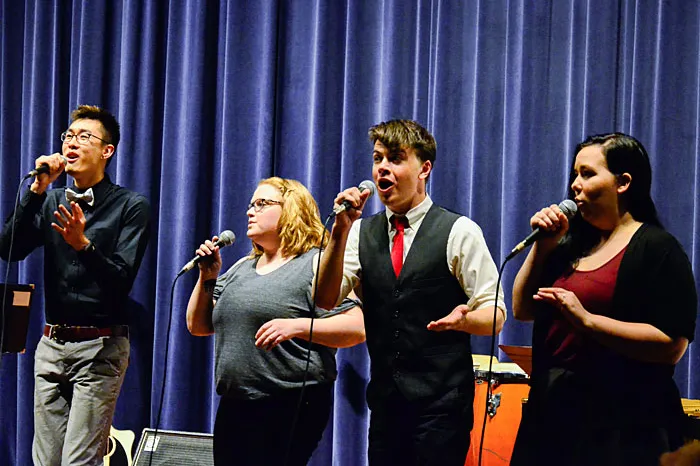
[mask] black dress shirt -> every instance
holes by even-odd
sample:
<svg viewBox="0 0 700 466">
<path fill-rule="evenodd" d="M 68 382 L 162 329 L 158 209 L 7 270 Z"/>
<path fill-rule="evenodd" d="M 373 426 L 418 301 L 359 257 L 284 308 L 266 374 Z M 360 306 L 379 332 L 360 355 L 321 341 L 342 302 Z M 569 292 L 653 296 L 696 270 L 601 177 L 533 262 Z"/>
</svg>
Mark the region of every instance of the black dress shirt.
<svg viewBox="0 0 700 466">
<path fill-rule="evenodd" d="M 46 304 L 45 312 L 47 323 L 104 327 L 119 324 L 128 324 L 124 307 L 145 251 L 150 234 L 150 210 L 147 200 L 141 195 L 112 183 L 105 173 L 105 178 L 92 187 L 95 201 L 92 207 L 80 202 L 86 218 L 85 235 L 95 246 L 84 251 L 77 251 L 67 244 L 60 234 L 51 228 L 51 223 L 55 223 L 54 213 L 60 204 L 71 210 L 65 195 L 65 188 L 54 189 L 40 195 L 28 190 L 23 197 L 17 210 L 12 258 L 8 258 L 13 214 L 7 219 L 0 237 L 0 257 L 6 260 L 21 261 L 37 247 L 44 246 L 44 281 Z"/>
</svg>

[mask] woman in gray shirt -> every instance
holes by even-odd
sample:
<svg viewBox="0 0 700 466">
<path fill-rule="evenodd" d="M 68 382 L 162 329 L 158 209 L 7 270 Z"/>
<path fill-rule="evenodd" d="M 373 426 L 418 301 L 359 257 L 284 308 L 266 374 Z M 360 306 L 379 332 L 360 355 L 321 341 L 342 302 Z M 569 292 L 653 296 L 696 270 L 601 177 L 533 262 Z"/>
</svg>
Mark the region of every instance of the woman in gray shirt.
<svg viewBox="0 0 700 466">
<path fill-rule="evenodd" d="M 317 307 L 311 339 L 310 325 L 313 308 L 312 290 L 313 262 L 325 232 L 314 199 L 306 188 L 297 181 L 274 177 L 260 181 L 248 207 L 248 236 L 253 244 L 253 250 L 219 277 L 222 261 L 214 237 L 200 246 L 196 254 L 207 258 L 199 263 L 200 275 L 190 298 L 187 310 L 188 331 L 197 336 L 215 335 L 215 375 L 217 392 L 221 397 L 214 428 L 214 456 L 216 465 L 244 464 L 255 465 L 281 464 L 287 455 L 287 465 L 305 465 L 316 447 L 328 420 L 332 402 L 332 384 L 336 377 L 335 348 L 352 346 L 365 340 L 362 310 L 354 303 L 344 303 L 339 311 L 329 313 Z M 294 427 L 295 413 L 298 418 Z"/>
</svg>

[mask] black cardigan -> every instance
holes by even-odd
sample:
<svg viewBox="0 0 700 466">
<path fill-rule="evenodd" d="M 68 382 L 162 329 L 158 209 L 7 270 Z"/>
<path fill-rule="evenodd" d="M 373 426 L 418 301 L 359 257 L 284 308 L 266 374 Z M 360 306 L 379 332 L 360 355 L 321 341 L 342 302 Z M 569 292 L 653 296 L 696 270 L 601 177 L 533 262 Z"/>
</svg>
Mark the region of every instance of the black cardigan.
<svg viewBox="0 0 700 466">
<path fill-rule="evenodd" d="M 697 310 L 697 293 L 690 263 L 680 244 L 671 234 L 656 226 L 645 224 L 634 234 L 622 258 L 614 291 L 611 318 L 629 322 L 649 323 L 672 338 L 683 337 L 693 340 Z M 629 358 L 608 348 L 603 354 L 599 365 L 574 375 L 579 378 L 590 393 L 583 396 L 605 396 L 605 387 L 611 389 L 614 396 L 630 406 L 636 406 L 647 413 L 643 417 L 658 419 L 680 407 L 678 391 L 673 380 L 674 365 L 649 363 Z M 532 385 L 549 392 L 551 382 L 550 371 L 558 365 L 544 345 L 551 321 L 552 307 L 541 304 L 536 311 L 533 333 L 533 364 Z M 542 286 L 550 286 L 570 266 L 561 261 L 562 254 L 553 254 L 545 270 Z"/>
</svg>

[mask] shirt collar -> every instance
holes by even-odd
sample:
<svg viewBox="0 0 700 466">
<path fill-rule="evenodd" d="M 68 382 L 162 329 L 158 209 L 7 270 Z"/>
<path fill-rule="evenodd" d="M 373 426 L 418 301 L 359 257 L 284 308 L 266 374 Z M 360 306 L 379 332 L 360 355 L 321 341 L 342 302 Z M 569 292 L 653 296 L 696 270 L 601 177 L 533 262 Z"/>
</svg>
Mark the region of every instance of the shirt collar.
<svg viewBox="0 0 700 466">
<path fill-rule="evenodd" d="M 420 204 L 413 208 L 408 211 L 405 215 L 407 219 L 409 224 L 409 228 L 414 228 L 414 225 L 420 223 L 432 206 L 433 202 L 429 195 L 426 192 L 426 197 Z M 390 219 L 393 215 L 397 215 L 388 208 L 385 209 L 385 214 L 391 226 Z"/>
</svg>

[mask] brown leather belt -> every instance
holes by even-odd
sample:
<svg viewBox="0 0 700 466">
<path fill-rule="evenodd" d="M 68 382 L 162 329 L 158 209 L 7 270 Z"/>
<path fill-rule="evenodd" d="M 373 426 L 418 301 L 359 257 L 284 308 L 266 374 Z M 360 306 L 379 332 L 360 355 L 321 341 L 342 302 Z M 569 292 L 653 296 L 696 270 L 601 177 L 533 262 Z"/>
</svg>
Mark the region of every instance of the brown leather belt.
<svg viewBox="0 0 700 466">
<path fill-rule="evenodd" d="M 91 340 L 101 337 L 128 337 L 130 332 L 127 325 L 119 325 L 103 328 L 88 326 L 75 326 L 53 325 L 45 324 L 43 335 L 59 343 L 68 342 L 79 342 Z"/>
</svg>

